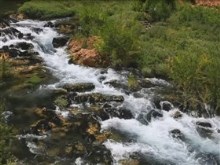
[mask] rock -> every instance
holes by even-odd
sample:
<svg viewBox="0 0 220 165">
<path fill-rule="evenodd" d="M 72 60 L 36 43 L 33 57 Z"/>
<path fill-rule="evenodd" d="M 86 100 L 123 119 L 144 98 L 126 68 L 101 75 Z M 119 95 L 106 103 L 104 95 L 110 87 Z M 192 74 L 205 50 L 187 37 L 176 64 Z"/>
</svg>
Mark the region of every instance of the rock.
<svg viewBox="0 0 220 165">
<path fill-rule="evenodd" d="M 170 102 L 166 101 L 161 101 L 160 104 L 161 110 L 170 111 L 173 107 L 173 106 Z"/>
<path fill-rule="evenodd" d="M 87 109 L 91 112 L 102 119 L 102 120 L 106 120 L 113 117 L 121 118 L 125 119 L 129 119 L 133 118 L 133 117 L 132 113 L 128 110 L 123 108 L 116 108 L 111 106 L 107 107 L 105 103 L 105 106 L 101 107 L 96 105 L 92 106 L 89 108 Z"/>
<path fill-rule="evenodd" d="M 31 30 L 38 34 L 44 30 L 40 28 L 31 28 Z"/>
<path fill-rule="evenodd" d="M 83 92 L 90 91 L 94 89 L 95 89 L 95 85 L 92 83 L 80 83 L 76 84 L 66 84 L 61 87 L 67 90 L 67 91 L 76 92 Z"/>
<path fill-rule="evenodd" d="M 175 111 L 173 115 L 172 113 L 172 117 L 176 119 L 181 118 L 183 116 L 181 112 L 179 111 Z"/>
<path fill-rule="evenodd" d="M 106 82 L 103 84 L 107 84 L 115 88 L 122 89 L 123 89 L 127 91 L 129 87 L 125 84 L 122 84 L 124 83 L 117 81 L 119 80 L 114 80 Z"/>
<path fill-rule="evenodd" d="M 109 165 L 113 163 L 113 160 L 112 159 L 110 150 L 108 150 L 105 146 L 101 145 L 96 145 L 98 146 L 92 146 L 92 148 L 89 154 L 88 153 L 88 158 L 87 158 L 89 161 L 90 162 L 93 164 L 104 164 L 108 165 L 109 163 Z"/>
<path fill-rule="evenodd" d="M 157 86 L 150 81 L 146 79 L 143 79 L 139 81 L 141 87 L 144 88 L 151 88 Z"/>
<path fill-rule="evenodd" d="M 34 48 L 34 47 L 31 43 L 23 42 L 19 42 L 21 43 L 17 43 L 15 47 L 18 48 L 19 48 L 23 50 L 29 50 Z M 13 45 L 12 47 L 14 47 Z"/>
<path fill-rule="evenodd" d="M 0 36 L 3 36 L 1 37 L 6 36 L 7 36 L 11 38 L 15 37 L 22 38 L 23 37 L 23 33 L 22 33 L 16 29 L 12 27 L 7 27 L 9 28 L 1 29 L 0 30 Z"/>
<path fill-rule="evenodd" d="M 60 108 L 64 108 L 68 107 L 71 103 L 70 100 L 68 100 L 67 96 L 64 95 L 62 96 L 57 97 L 54 101 L 54 104 Z"/>
<path fill-rule="evenodd" d="M 55 48 L 61 47 L 65 46 L 69 39 L 69 37 L 65 36 L 61 37 L 58 37 L 53 39 L 52 43 Z"/>
<path fill-rule="evenodd" d="M 164 116 L 159 112 L 155 110 L 151 110 L 151 111 L 147 113 L 143 113 L 138 116 L 137 120 L 141 123 L 145 125 L 148 125 L 149 122 L 151 122 L 152 118 L 160 118 Z"/>
<path fill-rule="evenodd" d="M 197 129 L 196 127 L 197 131 L 201 137 L 207 138 L 211 138 L 213 132 L 212 127 L 212 125 L 208 122 L 202 122 L 198 121 L 197 123 L 196 121 Z"/>
<path fill-rule="evenodd" d="M 196 121 L 196 125 L 201 126 L 199 127 L 212 128 L 212 125 L 208 122 L 202 122 L 198 121 L 197 123 Z"/>
<path fill-rule="evenodd" d="M 95 36 L 91 37 L 90 37 L 85 40 L 86 39 L 72 40 L 70 41 L 68 45 L 68 49 L 70 54 L 70 62 L 72 62 L 81 65 L 92 67 L 100 67 L 105 66 L 105 67 L 109 65 L 109 61 L 106 61 L 108 60 L 102 58 L 102 57 L 96 49 L 95 46 L 101 40 L 99 37 Z"/>
<path fill-rule="evenodd" d="M 182 132 L 178 129 L 173 129 L 175 130 L 171 130 L 170 133 L 172 137 L 177 139 L 184 140 L 185 138 Z"/>
<path fill-rule="evenodd" d="M 21 21 L 25 19 L 28 19 L 26 15 L 22 13 L 18 13 L 16 14 L 12 14 L 8 17 L 11 17 L 9 18 L 14 20 L 17 21 Z"/>
<path fill-rule="evenodd" d="M 2 29 L 10 26 L 9 21 L 5 19 L 0 18 L 0 28 L 2 28 Z"/>
<path fill-rule="evenodd" d="M 51 22 L 50 21 L 48 22 L 43 26 L 46 27 L 51 27 L 52 28 L 56 26 Z"/>
<path fill-rule="evenodd" d="M 80 103 L 88 102 L 90 103 L 105 102 L 122 102 L 124 101 L 124 97 L 123 96 L 113 95 L 106 95 L 99 93 L 94 93 L 90 94 L 78 95 L 72 98 L 75 102 Z"/>
</svg>

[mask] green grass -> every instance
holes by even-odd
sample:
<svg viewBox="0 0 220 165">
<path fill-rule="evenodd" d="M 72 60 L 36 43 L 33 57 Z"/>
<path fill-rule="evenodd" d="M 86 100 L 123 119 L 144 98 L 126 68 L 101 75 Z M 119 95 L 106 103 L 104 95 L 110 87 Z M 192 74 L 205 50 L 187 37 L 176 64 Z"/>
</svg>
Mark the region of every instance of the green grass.
<svg viewBox="0 0 220 165">
<path fill-rule="evenodd" d="M 73 1 L 69 0 L 65 1 L 53 0 L 43 1 L 45 0 L 33 0 L 23 4 L 19 9 L 19 12 L 23 13 L 27 15 L 31 18 L 40 19 L 48 19 L 55 18 L 66 17 L 74 15 L 74 5 Z"/>
</svg>

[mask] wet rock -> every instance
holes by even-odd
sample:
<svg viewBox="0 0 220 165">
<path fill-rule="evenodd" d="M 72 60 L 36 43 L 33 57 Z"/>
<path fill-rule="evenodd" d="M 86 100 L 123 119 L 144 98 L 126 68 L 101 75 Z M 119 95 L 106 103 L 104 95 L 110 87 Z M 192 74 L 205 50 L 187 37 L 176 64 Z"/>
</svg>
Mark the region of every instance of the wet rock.
<svg viewBox="0 0 220 165">
<path fill-rule="evenodd" d="M 71 103 L 69 99 L 68 100 L 67 96 L 63 95 L 64 96 L 59 96 L 54 100 L 54 104 L 61 108 L 65 108 L 69 106 Z"/>
<path fill-rule="evenodd" d="M 154 85 L 151 81 L 144 79 L 143 79 L 139 81 L 141 87 L 144 88 L 150 88 L 155 87 L 155 83 Z"/>
<path fill-rule="evenodd" d="M 106 120 L 110 118 L 115 117 L 126 119 L 130 119 L 134 117 L 133 116 L 132 114 L 129 110 L 122 108 L 117 108 L 110 106 L 112 105 L 104 104 L 102 107 L 98 105 L 90 106 L 88 109 L 89 112 L 91 112 L 100 118 L 102 119 L 100 120 Z"/>
<path fill-rule="evenodd" d="M 119 82 L 118 80 L 111 80 L 113 81 L 105 82 L 105 84 L 107 84 L 115 88 L 121 89 L 128 90 L 128 86 L 127 85 L 122 83 L 123 82 Z"/>
<path fill-rule="evenodd" d="M 66 84 L 63 86 L 61 87 L 63 88 L 67 90 L 67 91 L 76 92 L 83 92 L 90 91 L 94 89 L 95 89 L 95 85 L 91 83 L 80 83 L 76 84 Z"/>
<path fill-rule="evenodd" d="M 10 28 L 1 29 L 0 32 L 0 36 L 9 36 L 10 38 L 15 37 L 22 38 L 23 36 L 23 34 L 19 31 L 16 29 L 12 27 L 8 27 Z"/>
<path fill-rule="evenodd" d="M 152 110 L 148 113 L 147 113 L 146 117 L 147 121 L 151 121 L 153 117 L 154 118 L 159 118 L 163 117 L 163 114 L 155 110 Z"/>
<path fill-rule="evenodd" d="M 113 95 L 106 95 L 99 93 L 94 93 L 90 94 L 78 95 L 72 98 L 75 102 L 79 103 L 83 103 L 87 102 L 91 103 L 104 102 L 122 102 L 124 101 L 124 97 L 123 96 Z"/>
<path fill-rule="evenodd" d="M 201 137 L 207 138 L 211 138 L 213 132 L 212 127 L 212 125 L 208 122 L 202 122 L 198 121 L 197 123 L 196 121 L 197 128 L 196 128 L 198 133 L 199 133 Z"/>
<path fill-rule="evenodd" d="M 172 117 L 176 119 L 181 118 L 183 116 L 181 112 L 179 111 L 175 111 L 173 115 L 172 113 Z"/>
<path fill-rule="evenodd" d="M 65 46 L 69 39 L 69 37 L 63 36 L 65 37 L 60 37 L 54 38 L 52 43 L 55 48 L 61 47 Z"/>
<path fill-rule="evenodd" d="M 23 42 L 19 42 L 21 43 L 17 43 L 14 47 L 24 50 L 27 50 L 35 48 L 34 47 L 31 43 Z M 13 46 L 12 45 L 12 47 L 13 47 Z"/>
<path fill-rule="evenodd" d="M 34 112 L 38 117 L 45 118 L 52 118 L 56 116 L 56 115 L 55 111 L 46 109 L 47 108 L 36 108 L 35 110 L 34 108 Z"/>
<path fill-rule="evenodd" d="M 173 106 L 170 102 L 166 101 L 161 101 L 160 104 L 161 109 L 166 111 L 170 111 L 173 107 Z"/>
<path fill-rule="evenodd" d="M 177 139 L 184 140 L 185 137 L 184 136 L 182 132 L 178 129 L 173 129 L 175 130 L 171 130 L 170 133 L 172 137 Z"/>
<path fill-rule="evenodd" d="M 40 28 L 32 28 L 31 30 L 38 34 L 44 30 Z"/>
<path fill-rule="evenodd" d="M 212 125 L 208 122 L 201 122 L 199 121 L 195 123 L 198 124 L 196 125 L 207 128 L 212 128 Z"/>
<path fill-rule="evenodd" d="M 9 21 L 5 19 L 0 18 L 0 28 L 5 28 L 9 26 L 10 26 L 9 23 Z"/>
<path fill-rule="evenodd" d="M 151 110 L 151 111 L 147 113 L 143 113 L 138 116 L 137 119 L 139 122 L 145 125 L 148 125 L 149 122 L 151 122 L 152 118 L 159 118 L 164 117 L 162 116 L 164 115 L 159 112 L 155 110 Z"/>
<path fill-rule="evenodd" d="M 93 146 L 87 158 L 89 162 L 91 162 L 93 164 L 97 164 L 101 163 L 102 164 L 107 164 L 105 165 L 109 164 L 109 165 L 113 163 L 113 160 L 112 159 L 110 150 L 108 150 L 105 146 L 101 145 L 96 145 L 98 146 Z"/>
<path fill-rule="evenodd" d="M 51 22 L 50 21 L 48 22 L 43 26 L 46 27 L 51 27 L 52 28 L 56 26 Z"/>
</svg>

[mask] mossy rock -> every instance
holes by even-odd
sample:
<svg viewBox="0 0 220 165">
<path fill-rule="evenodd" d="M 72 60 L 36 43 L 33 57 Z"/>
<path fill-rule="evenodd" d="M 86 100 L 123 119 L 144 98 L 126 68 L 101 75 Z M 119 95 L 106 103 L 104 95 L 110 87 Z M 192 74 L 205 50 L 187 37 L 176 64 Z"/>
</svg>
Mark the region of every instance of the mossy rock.
<svg viewBox="0 0 220 165">
<path fill-rule="evenodd" d="M 69 103 L 66 96 L 60 96 L 56 98 L 54 102 L 55 104 L 56 105 L 60 107 L 60 108 L 64 108 L 68 106 L 69 104 Z"/>
</svg>

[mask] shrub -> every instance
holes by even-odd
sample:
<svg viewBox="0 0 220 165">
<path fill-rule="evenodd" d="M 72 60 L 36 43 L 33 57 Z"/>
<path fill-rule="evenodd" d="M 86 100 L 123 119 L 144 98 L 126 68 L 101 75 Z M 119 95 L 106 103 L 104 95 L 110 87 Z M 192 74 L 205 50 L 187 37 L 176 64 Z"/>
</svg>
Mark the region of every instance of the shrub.
<svg viewBox="0 0 220 165">
<path fill-rule="evenodd" d="M 218 72 L 220 69 L 220 59 L 218 56 L 217 58 L 210 55 L 196 55 L 193 54 L 185 56 L 183 55 L 176 56 L 170 59 L 169 63 L 170 69 L 170 75 L 176 85 L 183 93 L 183 94 L 187 100 L 188 101 L 195 102 L 196 104 L 201 103 L 206 103 L 211 105 L 213 109 L 218 110 L 220 105 L 220 75 Z"/>
<path fill-rule="evenodd" d="M 176 8 L 176 4 L 175 0 L 146 0 L 146 2 L 144 4 L 144 10 L 150 14 L 152 19 L 152 21 L 157 21 L 166 20 L 172 13 Z"/>
</svg>

